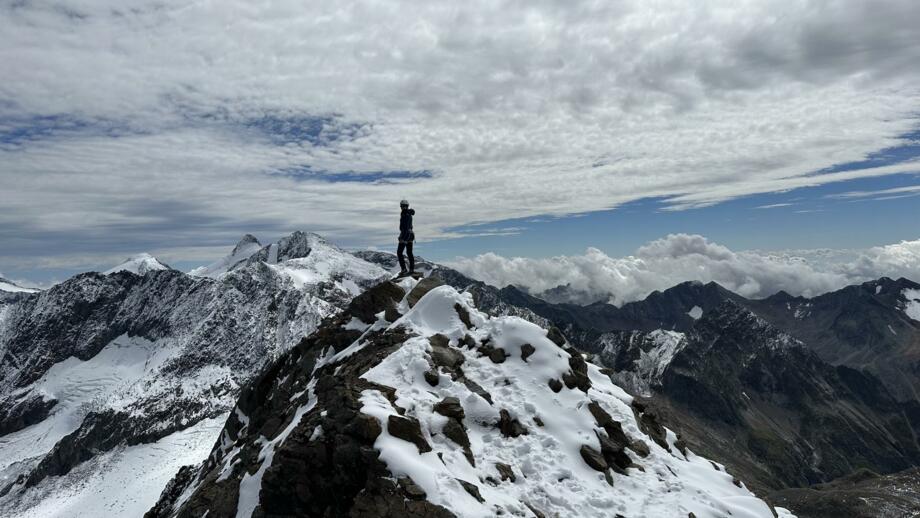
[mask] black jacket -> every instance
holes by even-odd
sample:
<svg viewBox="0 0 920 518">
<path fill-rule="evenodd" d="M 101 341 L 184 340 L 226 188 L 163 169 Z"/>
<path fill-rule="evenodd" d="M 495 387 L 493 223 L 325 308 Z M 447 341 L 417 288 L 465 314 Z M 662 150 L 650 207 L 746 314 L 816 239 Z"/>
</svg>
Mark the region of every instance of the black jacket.
<svg viewBox="0 0 920 518">
<path fill-rule="evenodd" d="M 400 228 L 399 241 L 414 241 L 413 222 L 413 217 L 415 213 L 415 209 L 405 209 L 401 211 L 399 230 Z"/>
</svg>

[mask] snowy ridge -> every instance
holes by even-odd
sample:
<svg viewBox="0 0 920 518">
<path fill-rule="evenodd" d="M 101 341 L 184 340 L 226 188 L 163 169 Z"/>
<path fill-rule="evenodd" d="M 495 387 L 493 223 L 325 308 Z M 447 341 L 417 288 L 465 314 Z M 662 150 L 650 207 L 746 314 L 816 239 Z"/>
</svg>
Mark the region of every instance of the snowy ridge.
<svg viewBox="0 0 920 518">
<path fill-rule="evenodd" d="M 641 517 L 774 517 L 773 511 L 720 466 L 687 450 L 674 433 L 658 425 L 628 394 L 551 332 L 515 316 L 491 316 L 474 308 L 472 296 L 428 278 L 418 282 L 410 278 L 377 285 L 297 347 L 240 399 L 209 459 L 195 472 L 179 473 L 149 516 L 159 517 L 211 514 L 241 518 L 282 513 L 315 515 L 471 517 L 518 516 Z M 681 339 L 679 334 L 663 336 L 660 357 L 667 356 Z M 378 453 L 372 457 L 363 453 L 364 443 Z M 401 294 L 389 307 L 385 300 L 396 292 Z M 780 517 L 792 517 L 786 509 L 775 509 Z M 291 491 L 293 476 L 298 480 L 296 493 Z M 344 466 L 335 459 L 352 459 Z"/>
<path fill-rule="evenodd" d="M 143 275 L 152 271 L 169 270 L 170 268 L 148 253 L 142 253 L 128 259 L 124 262 L 104 272 L 104 276 L 119 272 L 127 271 L 139 275 Z"/>
<path fill-rule="evenodd" d="M 228 255 L 209 265 L 198 267 L 190 271 L 189 274 L 195 276 L 217 278 L 221 275 L 229 271 L 245 261 L 260 250 L 262 246 L 254 236 L 247 233 Z"/>
<path fill-rule="evenodd" d="M 0 277 L 0 292 L 17 293 L 35 293 L 39 291 L 38 289 L 28 288 L 20 286 L 4 278 Z"/>
<path fill-rule="evenodd" d="M 592 387 L 586 392 L 564 389 L 555 394 L 548 381 L 561 378 L 570 368 L 570 355 L 547 338 L 545 329 L 513 317 L 490 318 L 472 308 L 472 299 L 444 286 L 430 292 L 394 326 L 405 325 L 417 335 L 363 376 L 367 380 L 396 388 L 396 404 L 421 423 L 423 433 L 434 450 L 419 454 L 414 445 L 387 433 L 387 418 L 399 414 L 380 391 L 368 390 L 363 393 L 364 411 L 384 423 L 384 431 L 374 444 L 394 476 L 408 476 L 426 492 L 429 500 L 463 517 L 492 517 L 501 509 L 513 514 L 528 515 L 533 507 L 550 516 L 609 516 L 615 512 L 628 516 L 730 516 L 773 516 L 769 507 L 745 489 L 732 485 L 732 476 L 689 451 L 686 456 L 678 451 L 675 434 L 667 432 L 668 451 L 641 432 L 630 406 L 632 398 L 603 375 L 595 365 L 586 365 Z M 462 384 L 442 375 L 434 389 L 423 378 L 428 366 L 424 356 L 431 355 L 430 337 L 439 333 L 458 345 L 468 332 L 479 343 L 491 336 L 493 346 L 509 356 L 500 365 L 468 348 L 456 348 L 464 355 L 464 374 L 491 394 L 498 404 L 494 406 Z M 637 465 L 621 474 L 599 472 L 586 463 L 580 451 L 585 445 L 601 453 L 599 434 L 603 433 L 588 406 L 597 403 L 619 423 L 630 440 L 644 440 L 651 450 L 645 458 L 630 450 L 630 456 Z M 432 409 L 444 397 L 457 397 L 462 404 L 475 465 L 471 465 L 457 446 L 442 434 L 448 419 Z M 528 433 L 515 437 L 504 437 L 494 425 L 501 420 L 498 405 L 526 427 Z M 511 467 L 517 481 L 495 486 L 481 481 L 498 477 L 497 462 Z M 475 329 L 468 330 L 454 309 L 459 304 L 468 311 Z M 457 480 L 463 480 L 476 486 L 482 501 L 472 495 Z M 524 343 L 536 349 L 524 361 Z M 668 337 L 667 344 L 678 342 L 680 337 Z"/>
</svg>

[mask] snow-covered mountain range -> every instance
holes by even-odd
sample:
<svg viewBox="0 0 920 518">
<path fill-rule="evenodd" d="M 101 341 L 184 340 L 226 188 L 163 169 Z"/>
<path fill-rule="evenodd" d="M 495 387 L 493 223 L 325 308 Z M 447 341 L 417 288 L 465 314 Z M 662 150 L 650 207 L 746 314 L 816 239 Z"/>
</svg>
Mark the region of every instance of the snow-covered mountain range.
<svg viewBox="0 0 920 518">
<path fill-rule="evenodd" d="M 552 303 L 511 286 L 499 289 L 419 258 L 423 280 L 390 281 L 398 267 L 394 254 L 374 251 L 346 252 L 316 235 L 298 232 L 267 246 L 247 234 L 226 257 L 184 274 L 143 253 L 103 273 L 86 273 L 39 292 L 1 280 L 0 319 L 0 515 L 38 517 L 163 516 L 307 515 L 412 516 L 768 516 L 771 507 L 749 493 L 749 487 L 772 503 L 791 501 L 796 512 L 829 506 L 824 494 L 771 492 L 852 475 L 865 466 L 885 474 L 920 463 L 920 400 L 913 395 L 920 384 L 920 284 L 883 279 L 809 299 L 781 294 L 751 301 L 713 284 L 686 283 L 623 306 Z M 833 508 L 854 516 L 875 516 L 871 498 L 887 498 L 890 517 L 920 502 L 900 489 L 912 471 L 876 482 L 859 479 L 863 493 L 841 493 Z"/>
<path fill-rule="evenodd" d="M 220 265 L 196 276 L 170 269 L 149 255 L 138 256 L 104 274 L 86 273 L 1 308 L 0 332 L 0 516 L 99 516 L 94 509 L 137 517 L 149 508 L 180 465 L 205 456 L 239 392 L 260 370 L 314 330 L 322 319 L 342 309 L 356 294 L 390 276 L 383 268 L 347 253 L 314 234 L 299 232 L 262 248 L 248 235 Z M 134 491 L 126 491 L 121 484 L 127 476 Z"/>
</svg>

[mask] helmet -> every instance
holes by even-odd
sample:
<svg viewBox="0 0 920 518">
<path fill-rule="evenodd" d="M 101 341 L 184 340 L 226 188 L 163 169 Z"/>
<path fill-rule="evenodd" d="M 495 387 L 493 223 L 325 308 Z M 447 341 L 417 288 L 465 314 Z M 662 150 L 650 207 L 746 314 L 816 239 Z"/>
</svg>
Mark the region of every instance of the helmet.
<svg viewBox="0 0 920 518">
<path fill-rule="evenodd" d="M 408 206 L 409 204 L 410 203 L 406 200 L 404 199 L 400 201 L 400 206 Z"/>
</svg>

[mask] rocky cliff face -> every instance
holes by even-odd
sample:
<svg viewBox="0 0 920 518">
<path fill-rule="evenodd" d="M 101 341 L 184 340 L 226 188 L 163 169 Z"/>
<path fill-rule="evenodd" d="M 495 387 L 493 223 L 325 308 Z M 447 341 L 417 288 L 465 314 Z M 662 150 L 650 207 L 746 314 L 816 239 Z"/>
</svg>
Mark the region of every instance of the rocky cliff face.
<svg viewBox="0 0 920 518">
<path fill-rule="evenodd" d="M 863 468 L 889 473 L 920 464 L 920 450 L 916 441 L 917 427 L 903 403 L 898 402 L 875 376 L 843 366 L 829 366 L 807 347 L 735 302 L 728 301 L 708 311 L 685 333 L 657 331 L 604 334 L 598 359 L 614 371 L 613 377 L 634 392 L 650 397 L 665 420 L 683 431 L 688 444 L 737 468 L 749 480 L 761 489 L 802 486 L 828 481 Z"/>
<path fill-rule="evenodd" d="M 89 500 L 75 488 L 83 480 L 92 480 L 99 500 L 124 504 L 126 514 L 139 514 L 154 501 L 171 474 L 142 469 L 140 463 L 165 464 L 180 462 L 183 457 L 205 455 L 227 413 L 232 409 L 241 388 L 263 368 L 317 328 L 322 319 L 341 310 L 356 295 L 388 276 L 386 271 L 334 247 L 315 235 L 296 233 L 279 243 L 259 248 L 267 258 L 273 246 L 280 251 L 276 261 L 233 262 L 225 273 L 195 277 L 173 270 L 150 270 L 142 276 L 128 271 L 83 274 L 6 307 L 0 330 L 0 515 L 73 516 L 70 503 Z M 129 467 L 150 482 L 134 494 L 119 489 L 103 490 L 107 475 Z M 254 255 L 252 238 L 236 247 Z"/>
<path fill-rule="evenodd" d="M 758 499 L 720 465 L 697 456 L 643 406 L 611 382 L 608 376 L 566 345 L 562 335 L 513 316 L 492 316 L 475 308 L 472 293 L 461 293 L 431 277 L 418 281 L 385 282 L 355 298 L 345 312 L 332 317 L 245 388 L 205 463 L 182 468 L 146 516 L 315 516 L 392 517 L 593 516 L 775 516 L 768 505 Z"/>
</svg>

